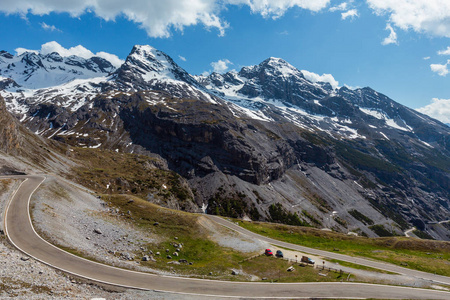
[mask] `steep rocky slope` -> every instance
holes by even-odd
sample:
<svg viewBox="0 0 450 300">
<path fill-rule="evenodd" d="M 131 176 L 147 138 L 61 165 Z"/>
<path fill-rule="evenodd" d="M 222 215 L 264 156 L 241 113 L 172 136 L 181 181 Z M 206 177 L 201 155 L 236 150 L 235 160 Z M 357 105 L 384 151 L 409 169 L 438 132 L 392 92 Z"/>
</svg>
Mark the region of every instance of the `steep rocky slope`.
<svg viewBox="0 0 450 300">
<path fill-rule="evenodd" d="M 6 108 L 6 105 L 3 98 L 0 97 L 0 125 L 1 123 L 0 132 L 0 150 L 1 150 L 7 153 L 14 153 L 18 151 L 20 147 L 20 137 L 19 132 L 18 125 L 14 118 L 9 113 Z"/>
<path fill-rule="evenodd" d="M 61 153 L 64 153 L 65 146 L 54 141 L 46 139 L 32 133 L 26 128 L 14 117 L 7 111 L 4 100 L 0 95 L 0 175 L 5 174 L 21 174 L 31 170 L 38 171 L 36 170 L 56 171 L 67 170 L 71 164 Z"/>
<path fill-rule="evenodd" d="M 3 79 L 3 92 L 9 110 L 15 113 L 28 128 L 42 136 L 75 146 L 142 154 L 156 158 L 188 180 L 191 191 L 187 197 L 192 205 L 182 205 L 192 210 L 196 207 L 209 213 L 331 228 L 341 231 L 354 231 L 368 236 L 398 234 L 414 225 L 440 239 L 450 239 L 445 231 L 435 232 L 427 224 L 447 219 L 450 212 L 450 131 L 448 126 L 408 108 L 369 88 L 356 89 L 334 88 L 328 83 L 308 81 L 301 72 L 281 59 L 270 58 L 258 65 L 244 68 L 239 72 L 214 73 L 207 77 L 190 75 L 164 53 L 148 46 L 135 46 L 124 64 L 109 76 L 72 81 L 47 89 L 22 91 L 11 79 Z M 148 200 L 155 199 L 149 193 Z"/>
</svg>

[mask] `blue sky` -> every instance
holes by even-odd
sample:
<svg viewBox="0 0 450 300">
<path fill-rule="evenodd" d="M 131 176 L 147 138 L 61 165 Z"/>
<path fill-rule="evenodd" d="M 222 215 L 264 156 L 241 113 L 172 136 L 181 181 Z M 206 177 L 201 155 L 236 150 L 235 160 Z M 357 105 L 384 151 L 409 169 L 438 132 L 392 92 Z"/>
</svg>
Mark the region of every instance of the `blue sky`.
<svg viewBox="0 0 450 300">
<path fill-rule="evenodd" d="M 18 48 L 40 50 L 42 45 L 52 41 L 57 43 L 47 44 L 47 49 L 62 47 L 70 54 L 89 50 L 94 54 L 101 51 L 116 55 L 124 60 L 134 44 L 148 44 L 167 53 L 191 74 L 234 69 L 238 70 L 243 66 L 257 64 L 270 56 L 281 57 L 299 69 L 313 72 L 310 77 L 331 81 L 340 86 L 362 87 L 369 86 L 403 104 L 420 110 L 450 124 L 450 63 L 450 0 L 363 0 L 359 1 L 309 0 L 139 0 L 115 1 L 120 3 L 104 0 L 89 1 L 85 0 L 62 1 L 42 0 L 3 0 L 0 4 L 0 25 L 3 29 L 0 49 L 15 54 Z"/>
</svg>

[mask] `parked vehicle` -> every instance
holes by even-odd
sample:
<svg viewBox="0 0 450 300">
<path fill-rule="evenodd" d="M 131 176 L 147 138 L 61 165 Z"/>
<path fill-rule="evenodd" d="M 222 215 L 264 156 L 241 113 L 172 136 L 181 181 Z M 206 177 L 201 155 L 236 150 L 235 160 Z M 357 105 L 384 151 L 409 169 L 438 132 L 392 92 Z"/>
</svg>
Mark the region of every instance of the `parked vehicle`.
<svg viewBox="0 0 450 300">
<path fill-rule="evenodd" d="M 302 262 L 310 264 L 315 264 L 315 261 L 306 256 L 302 256 L 301 261 Z"/>
<path fill-rule="evenodd" d="M 270 249 L 266 249 L 265 251 L 265 255 L 269 256 L 273 256 L 273 254 L 271 250 Z"/>
<path fill-rule="evenodd" d="M 281 250 L 277 250 L 275 256 L 281 258 L 285 257 L 284 256 L 282 251 Z"/>
</svg>

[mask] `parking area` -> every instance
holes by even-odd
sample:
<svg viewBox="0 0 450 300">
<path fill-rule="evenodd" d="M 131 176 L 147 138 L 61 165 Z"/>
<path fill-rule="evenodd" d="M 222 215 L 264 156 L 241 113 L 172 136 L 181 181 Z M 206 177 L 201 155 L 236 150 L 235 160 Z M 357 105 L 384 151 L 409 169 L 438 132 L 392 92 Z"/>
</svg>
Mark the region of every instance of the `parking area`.
<svg viewBox="0 0 450 300">
<path fill-rule="evenodd" d="M 284 249 L 273 245 L 269 245 L 272 247 L 268 248 L 272 251 L 274 257 L 277 251 L 281 251 L 283 254 L 284 259 L 294 262 L 300 262 L 302 257 L 302 256 L 306 256 L 311 259 L 315 261 L 317 265 L 322 265 L 324 260 L 321 257 L 312 255 L 306 253 L 290 250 Z"/>
</svg>

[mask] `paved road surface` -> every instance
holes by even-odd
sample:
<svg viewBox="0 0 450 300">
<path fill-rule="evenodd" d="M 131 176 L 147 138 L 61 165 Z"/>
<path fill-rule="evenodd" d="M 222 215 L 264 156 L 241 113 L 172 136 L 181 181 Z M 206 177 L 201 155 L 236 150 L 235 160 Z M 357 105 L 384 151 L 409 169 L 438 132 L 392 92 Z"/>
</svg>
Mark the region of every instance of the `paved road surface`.
<svg viewBox="0 0 450 300">
<path fill-rule="evenodd" d="M 255 298 L 321 298 L 325 297 L 342 298 L 368 298 L 411 299 L 450 299 L 450 293 L 440 291 L 368 284 L 348 283 L 250 283 L 229 282 L 163 276 L 137 272 L 116 268 L 86 260 L 63 251 L 40 238 L 33 229 L 29 216 L 29 201 L 32 194 L 46 178 L 42 176 L 22 176 L 21 178 L 26 178 L 17 191 L 12 199 L 5 216 L 5 227 L 9 240 L 21 251 L 42 262 L 65 272 L 96 281 L 118 286 L 147 290 L 165 291 L 178 293 Z M 214 219 L 220 223 L 220 219 Z M 284 243 L 276 242 L 281 245 Z"/>
</svg>

